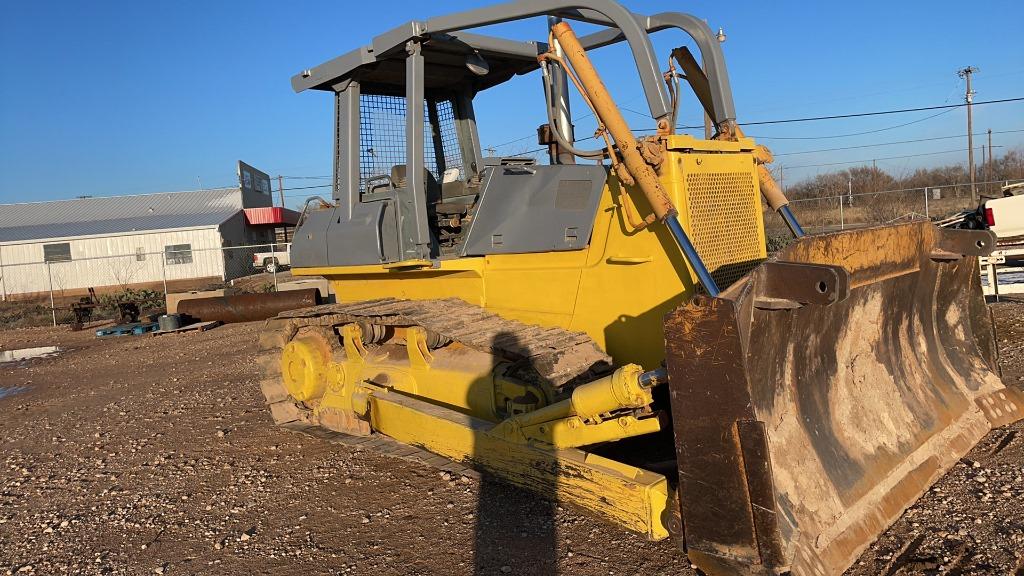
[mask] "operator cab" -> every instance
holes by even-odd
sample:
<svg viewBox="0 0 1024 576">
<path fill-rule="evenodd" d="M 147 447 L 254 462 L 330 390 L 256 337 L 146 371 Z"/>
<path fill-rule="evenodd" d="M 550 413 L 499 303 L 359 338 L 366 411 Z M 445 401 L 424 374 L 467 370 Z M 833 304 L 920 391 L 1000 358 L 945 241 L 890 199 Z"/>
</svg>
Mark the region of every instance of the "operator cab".
<svg viewBox="0 0 1024 576">
<path fill-rule="evenodd" d="M 537 57 L 547 46 L 533 42 L 515 42 L 462 33 L 457 34 L 431 34 L 386 53 L 374 53 L 372 47 L 361 48 L 313 70 L 307 70 L 292 81 L 297 90 L 309 88 L 334 92 L 336 108 L 336 165 L 333 224 L 320 241 L 347 248 L 345 253 L 327 254 L 331 265 L 371 264 L 456 257 L 480 198 L 486 172 L 493 167 L 525 167 L 536 163 L 532 158 L 486 158 L 482 157 L 472 99 L 482 91 L 539 68 Z M 408 158 L 422 154 L 423 170 L 410 172 Z M 424 211 L 426 231 L 418 228 L 420 208 Z M 413 200 L 422 193 L 426 205 L 421 206 Z M 325 215 L 310 213 L 310 219 Z M 421 91 L 422 100 L 413 96 Z"/>
<path fill-rule="evenodd" d="M 294 76 L 291 83 L 296 91 L 311 89 L 333 93 L 335 106 L 335 147 L 333 203 L 323 202 L 322 209 L 305 211 L 304 224 L 295 239 L 297 267 L 379 265 L 407 268 L 434 266 L 442 259 L 502 254 L 580 250 L 589 242 L 601 194 L 609 176 L 607 166 L 575 164 L 575 156 L 601 161 L 608 156 L 607 148 L 584 152 L 573 147 L 565 72 L 558 63 L 538 61 L 550 48 L 545 42 L 511 40 L 464 32 L 457 22 L 410 22 L 373 39 L 372 43 Z M 590 49 L 626 41 L 635 60 L 654 123 L 668 127 L 678 99 L 665 84 L 647 34 L 652 31 L 675 27 L 687 31 L 708 54 L 707 77 L 700 73 L 704 91 L 712 96 L 723 124 L 735 117 L 721 53 L 705 23 L 679 13 L 649 17 L 644 27 L 629 13 L 602 16 L 595 11 L 560 10 L 566 18 L 608 24 L 608 29 L 580 39 Z M 473 100 L 481 92 L 542 67 L 549 122 L 538 128 L 538 142 L 548 147 L 551 163 L 543 166 L 531 157 L 482 157 Z"/>
</svg>

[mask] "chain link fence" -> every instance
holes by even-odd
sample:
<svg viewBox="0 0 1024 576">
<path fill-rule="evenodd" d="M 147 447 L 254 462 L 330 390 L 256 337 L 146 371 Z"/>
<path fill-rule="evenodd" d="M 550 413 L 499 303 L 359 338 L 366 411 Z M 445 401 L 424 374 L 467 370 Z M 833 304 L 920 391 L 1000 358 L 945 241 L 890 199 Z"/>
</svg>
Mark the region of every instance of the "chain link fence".
<svg viewBox="0 0 1024 576">
<path fill-rule="evenodd" d="M 997 196 L 999 187 L 1021 181 L 977 182 L 978 199 L 972 199 L 971 185 L 959 183 L 918 188 L 872 192 L 857 192 L 853 190 L 841 195 L 794 199 L 790 199 L 790 207 L 805 230 L 810 233 L 825 232 L 919 220 L 939 221 L 975 209 L 980 201 Z M 765 218 L 766 233 L 769 238 L 789 237 L 790 233 L 780 217 L 771 213 L 771 209 L 766 209 Z"/>
<path fill-rule="evenodd" d="M 193 248 L 189 245 L 167 246 L 163 252 L 147 252 L 34 262 L 0 262 L 0 326 L 37 325 L 43 316 L 54 325 L 74 322 L 74 304 L 92 303 L 89 321 L 119 318 L 118 302 L 137 302 L 143 314 L 164 310 L 166 293 L 235 287 L 248 292 L 276 292 L 281 272 L 287 270 L 290 261 L 287 245 L 263 244 L 211 248 Z"/>
<path fill-rule="evenodd" d="M 195 248 L 188 244 L 165 247 L 164 251 L 77 258 L 58 258 L 37 262 L 0 262 L 0 327 L 45 314 L 53 325 L 73 321 L 72 304 L 89 297 L 89 288 L 95 288 L 101 305 L 94 308 L 94 319 L 114 318 L 118 298 L 157 303 L 162 309 L 165 293 L 226 287 L 244 279 L 244 291 L 277 291 L 279 273 L 287 268 L 290 260 L 286 245 L 272 244 Z M 970 184 L 957 183 L 909 189 L 872 192 L 850 191 L 842 195 L 792 199 L 790 206 L 806 231 L 814 233 L 918 220 L 941 220 L 976 208 L 979 200 L 973 200 Z M 770 251 L 789 241 L 791 236 L 781 219 L 766 208 L 765 223 Z M 1001 186 L 1023 180 L 976 183 L 980 200 L 998 195 Z"/>
</svg>

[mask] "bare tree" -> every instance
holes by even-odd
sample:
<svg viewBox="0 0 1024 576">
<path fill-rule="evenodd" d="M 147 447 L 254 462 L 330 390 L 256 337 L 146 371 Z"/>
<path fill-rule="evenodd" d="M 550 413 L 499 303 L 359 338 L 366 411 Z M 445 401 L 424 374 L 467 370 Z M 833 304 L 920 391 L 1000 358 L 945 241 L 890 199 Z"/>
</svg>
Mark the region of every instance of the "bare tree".
<svg viewBox="0 0 1024 576">
<path fill-rule="evenodd" d="M 107 264 L 112 277 L 115 281 L 116 285 L 123 291 L 127 290 L 130 285 L 133 284 L 136 277 L 143 268 L 144 263 L 137 260 L 135 256 L 127 257 L 111 259 Z"/>
</svg>

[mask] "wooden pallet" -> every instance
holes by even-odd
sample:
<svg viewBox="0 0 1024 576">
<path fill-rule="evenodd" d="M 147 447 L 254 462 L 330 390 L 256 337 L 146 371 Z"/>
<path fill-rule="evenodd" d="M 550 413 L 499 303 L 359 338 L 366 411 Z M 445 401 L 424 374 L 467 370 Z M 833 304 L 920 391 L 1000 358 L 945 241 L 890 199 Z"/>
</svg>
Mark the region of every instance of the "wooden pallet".
<svg viewBox="0 0 1024 576">
<path fill-rule="evenodd" d="M 158 323 L 154 322 L 121 324 L 106 328 L 101 328 L 95 331 L 96 337 L 126 336 L 135 335 L 141 335 L 147 333 L 151 333 L 159 329 Z"/>
<path fill-rule="evenodd" d="M 169 330 L 157 330 L 151 333 L 153 336 L 157 336 L 167 334 L 194 331 L 203 332 L 213 328 L 223 323 L 220 321 L 209 321 L 205 322 L 201 322 L 192 324 Z"/>
</svg>

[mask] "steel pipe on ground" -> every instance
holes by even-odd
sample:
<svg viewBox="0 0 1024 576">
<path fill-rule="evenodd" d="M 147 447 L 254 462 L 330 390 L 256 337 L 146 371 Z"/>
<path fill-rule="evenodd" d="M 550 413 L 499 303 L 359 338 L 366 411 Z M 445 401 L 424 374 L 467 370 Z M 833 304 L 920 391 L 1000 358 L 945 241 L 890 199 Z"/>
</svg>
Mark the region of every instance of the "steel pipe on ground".
<svg viewBox="0 0 1024 576">
<path fill-rule="evenodd" d="M 186 300 L 179 303 L 178 312 L 203 321 L 220 321 L 225 323 L 244 322 L 264 320 L 282 312 L 317 305 L 318 289 L 309 289 L 260 294 L 243 294 Z"/>
</svg>

